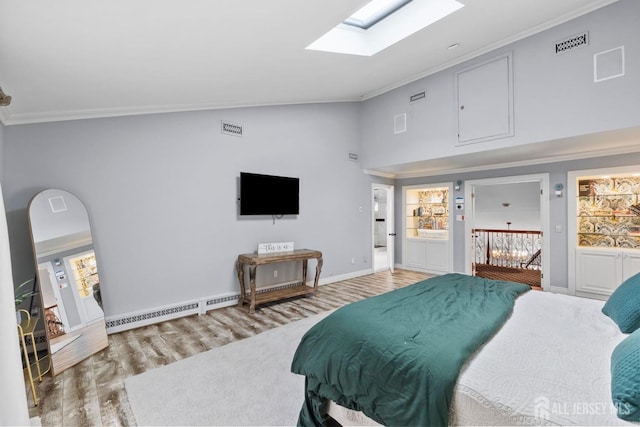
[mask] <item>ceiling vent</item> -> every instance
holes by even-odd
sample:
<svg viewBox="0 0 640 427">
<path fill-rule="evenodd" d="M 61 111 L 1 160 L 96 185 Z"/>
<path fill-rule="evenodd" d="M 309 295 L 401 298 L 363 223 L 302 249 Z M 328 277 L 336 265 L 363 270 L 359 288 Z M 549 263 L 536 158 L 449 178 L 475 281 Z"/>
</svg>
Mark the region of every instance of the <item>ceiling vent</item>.
<svg viewBox="0 0 640 427">
<path fill-rule="evenodd" d="M 419 92 L 412 95 L 410 95 L 409 99 L 410 103 L 412 103 L 420 101 L 426 99 L 426 90 L 423 90 Z"/>
<path fill-rule="evenodd" d="M 243 134 L 243 129 L 241 125 L 236 124 L 225 121 L 221 121 L 221 132 L 224 134 L 241 137 Z"/>
<path fill-rule="evenodd" d="M 588 45 L 588 31 L 583 33 L 579 34 L 555 43 L 555 53 L 557 54 L 561 53 L 580 47 Z"/>
</svg>

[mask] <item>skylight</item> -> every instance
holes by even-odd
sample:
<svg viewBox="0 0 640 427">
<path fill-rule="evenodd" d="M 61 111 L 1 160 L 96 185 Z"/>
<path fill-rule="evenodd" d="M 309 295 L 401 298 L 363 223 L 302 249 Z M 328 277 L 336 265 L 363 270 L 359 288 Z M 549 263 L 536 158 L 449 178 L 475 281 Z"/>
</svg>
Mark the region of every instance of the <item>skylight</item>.
<svg viewBox="0 0 640 427">
<path fill-rule="evenodd" d="M 366 30 L 380 21 L 384 19 L 408 3 L 413 0 L 372 0 L 344 21 L 343 24 L 357 27 Z"/>
<path fill-rule="evenodd" d="M 371 56 L 426 27 L 463 7 L 457 0 L 373 0 L 358 11 L 314 42 L 309 45 L 306 49 L 365 56 Z"/>
</svg>

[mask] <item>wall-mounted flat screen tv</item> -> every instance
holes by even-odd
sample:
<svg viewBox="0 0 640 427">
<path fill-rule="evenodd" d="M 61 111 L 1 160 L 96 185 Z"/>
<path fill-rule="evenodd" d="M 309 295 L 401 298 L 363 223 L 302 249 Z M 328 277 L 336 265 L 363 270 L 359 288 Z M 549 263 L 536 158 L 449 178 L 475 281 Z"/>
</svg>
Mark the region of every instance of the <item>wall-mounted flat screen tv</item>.
<svg viewBox="0 0 640 427">
<path fill-rule="evenodd" d="M 240 172 L 240 215 L 295 215 L 299 214 L 299 179 L 297 178 Z"/>
</svg>

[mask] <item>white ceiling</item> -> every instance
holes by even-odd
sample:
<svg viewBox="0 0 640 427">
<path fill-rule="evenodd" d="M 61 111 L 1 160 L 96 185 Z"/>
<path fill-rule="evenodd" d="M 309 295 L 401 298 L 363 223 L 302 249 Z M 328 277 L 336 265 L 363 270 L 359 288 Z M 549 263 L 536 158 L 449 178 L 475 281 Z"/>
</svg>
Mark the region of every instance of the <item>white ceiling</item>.
<svg viewBox="0 0 640 427">
<path fill-rule="evenodd" d="M 371 57 L 347 55 L 305 50 L 307 46 L 365 4 L 367 0 L 58 0 L 0 0 L 0 87 L 14 99 L 9 107 L 0 107 L 0 120 L 5 125 L 149 113 L 265 105 L 364 100 L 614 2 L 609 0 L 459 0 L 465 7 L 427 28 Z M 450 50 L 446 48 L 455 43 L 460 47 Z"/>
</svg>

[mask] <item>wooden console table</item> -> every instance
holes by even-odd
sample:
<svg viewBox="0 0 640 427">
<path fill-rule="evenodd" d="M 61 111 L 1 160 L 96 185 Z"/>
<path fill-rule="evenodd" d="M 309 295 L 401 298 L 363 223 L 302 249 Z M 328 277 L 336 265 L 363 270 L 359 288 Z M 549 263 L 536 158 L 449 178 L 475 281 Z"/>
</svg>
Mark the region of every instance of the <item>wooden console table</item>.
<svg viewBox="0 0 640 427">
<path fill-rule="evenodd" d="M 256 305 L 292 297 L 315 293 L 317 289 L 323 261 L 321 251 L 302 249 L 288 252 L 284 252 L 264 254 L 247 254 L 239 255 L 237 261 L 236 266 L 240 288 L 240 294 L 238 305 L 240 308 L 245 302 L 249 304 L 249 313 L 254 313 Z M 276 263 L 290 262 L 291 261 L 302 261 L 302 284 L 297 286 L 289 287 L 281 289 L 269 290 L 257 294 L 255 279 L 257 266 L 262 265 Z M 308 259 L 316 259 L 317 261 L 314 283 L 313 287 L 306 286 L 307 268 Z M 244 275 L 244 266 L 249 265 L 250 291 L 248 295 L 246 291 Z"/>
</svg>

